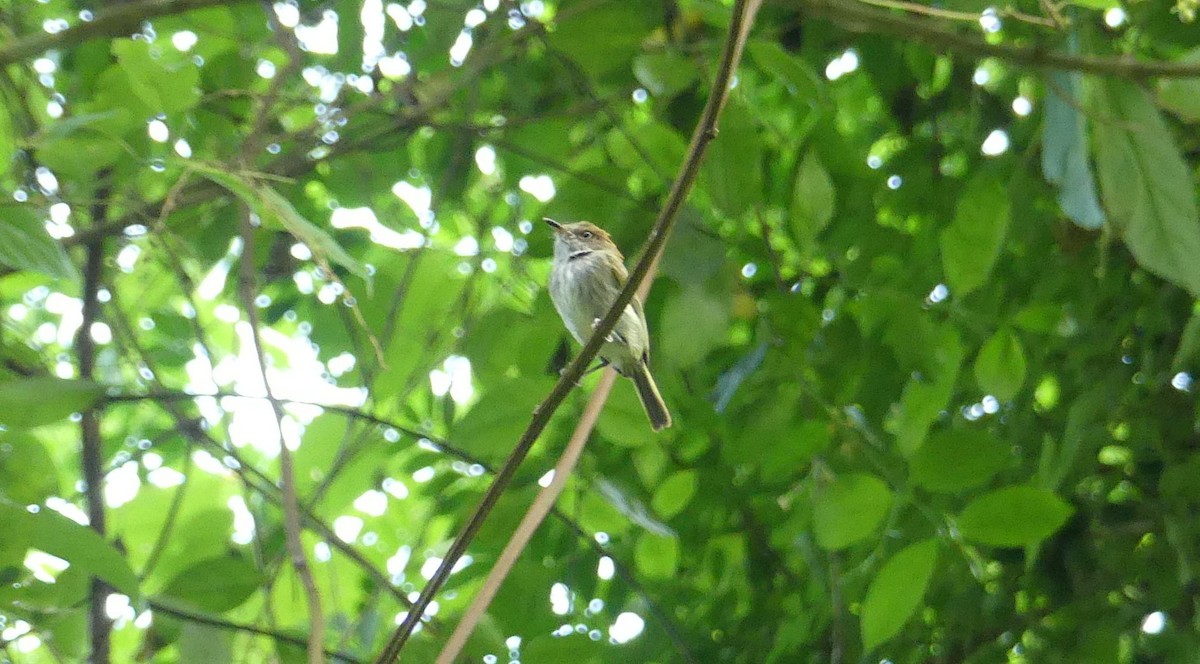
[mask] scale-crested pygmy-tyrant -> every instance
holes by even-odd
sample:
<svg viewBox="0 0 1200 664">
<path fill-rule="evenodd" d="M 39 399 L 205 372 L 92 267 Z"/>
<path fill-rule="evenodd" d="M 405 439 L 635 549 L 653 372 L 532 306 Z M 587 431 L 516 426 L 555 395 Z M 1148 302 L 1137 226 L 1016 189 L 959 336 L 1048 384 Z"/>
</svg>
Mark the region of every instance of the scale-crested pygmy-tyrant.
<svg viewBox="0 0 1200 664">
<path fill-rule="evenodd" d="M 554 233 L 554 260 L 549 282 L 551 298 L 567 329 L 580 344 L 586 343 L 593 330 L 617 298 L 628 278 L 623 256 L 606 231 L 586 221 L 562 224 L 546 218 Z M 657 431 L 671 425 L 671 418 L 649 369 L 649 335 L 641 301 L 635 294 L 599 351 L 600 358 L 622 375 L 632 380 L 653 429 Z"/>
</svg>

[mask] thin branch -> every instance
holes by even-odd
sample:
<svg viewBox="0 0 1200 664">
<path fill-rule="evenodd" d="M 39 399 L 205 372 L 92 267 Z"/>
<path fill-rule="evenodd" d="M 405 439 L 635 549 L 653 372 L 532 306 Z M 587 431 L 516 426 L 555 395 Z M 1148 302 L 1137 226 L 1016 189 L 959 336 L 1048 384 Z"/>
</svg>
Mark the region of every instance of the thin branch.
<svg viewBox="0 0 1200 664">
<path fill-rule="evenodd" d="M 301 536 L 301 518 L 296 490 L 292 456 L 287 444 L 284 428 L 284 412 L 280 402 L 276 399 L 268 377 L 266 355 L 262 342 L 259 318 L 255 301 L 254 230 L 248 211 L 242 211 L 241 220 L 243 245 L 240 266 L 239 291 L 251 330 L 259 372 L 269 401 L 274 412 L 279 436 L 279 454 L 283 513 L 286 545 L 293 565 L 305 591 L 309 619 L 311 623 L 308 645 L 308 664 L 323 664 L 325 621 L 319 593 L 305 554 Z"/>
<path fill-rule="evenodd" d="M 475 596 L 449 639 L 437 657 L 436 664 L 453 664 L 525 547 L 560 495 L 576 465 L 616 380 L 616 372 L 609 366 L 605 371 L 595 391 L 589 399 L 577 426 L 555 467 L 552 481 L 540 491 L 491 569 L 483 585 Z"/>
<path fill-rule="evenodd" d="M 950 10 L 927 6 L 919 3 L 902 0 L 857 0 L 861 3 L 891 9 L 897 9 L 911 13 L 949 20 L 978 23 L 981 17 L 981 12 L 967 12 Z M 1009 7 L 998 9 L 997 15 L 1014 19 L 1014 20 L 1044 27 L 1057 28 L 1062 27 L 1056 21 L 1042 17 L 1025 14 Z"/>
<path fill-rule="evenodd" d="M 96 361 L 96 349 L 91 330 L 98 317 L 100 309 L 99 295 L 103 270 L 104 252 L 103 240 L 99 239 L 87 245 L 84 271 L 82 318 L 75 341 L 80 377 L 88 381 L 94 377 Z M 85 485 L 89 525 L 103 538 L 106 530 L 103 490 L 103 445 L 98 407 L 83 412 L 81 420 L 82 474 Z M 100 664 L 110 662 L 110 639 L 111 623 L 106 610 L 108 587 L 99 577 L 92 577 L 91 584 L 89 622 L 91 649 L 90 661 Z M 98 202 L 92 209 L 93 222 L 98 223 L 107 215 L 107 204 Z"/>
<path fill-rule="evenodd" d="M 888 34 L 925 45 L 935 50 L 955 52 L 974 57 L 995 57 L 1018 64 L 1037 68 L 1073 71 L 1132 79 L 1200 77 L 1200 64 L 1171 62 L 1152 60 L 1135 60 L 1128 57 L 1081 56 L 1052 51 L 1040 46 L 1018 46 L 1010 44 L 992 44 L 973 36 L 945 30 L 927 21 L 895 14 L 889 11 L 839 0 L 799 0 L 799 5 L 814 15 L 822 17 L 851 32 Z"/>
<path fill-rule="evenodd" d="M 18 38 L 0 50 L 0 68 L 40 54 L 51 49 L 71 47 L 92 39 L 107 38 L 130 34 L 138 30 L 143 22 L 157 17 L 179 14 L 201 8 L 239 3 L 246 0 L 142 0 L 128 3 L 114 3 L 111 8 L 98 12 L 92 21 L 83 22 L 57 33 L 36 33 Z"/>
<path fill-rule="evenodd" d="M 227 630 L 243 632 L 268 637 L 276 641 L 284 642 L 303 647 L 308 644 L 305 639 L 277 631 L 199 613 L 165 603 L 159 600 L 151 599 L 147 603 L 153 611 L 186 621 Z M 324 654 L 339 660 L 356 664 L 360 664 L 364 661 L 349 653 L 326 648 Z"/>
<path fill-rule="evenodd" d="M 728 97 L 730 82 L 740 60 L 749 31 L 762 0 L 738 0 L 734 6 L 730 30 L 710 96 L 694 132 L 684 162 L 650 233 L 645 249 L 622 290 L 581 351 L 566 369 L 548 396 L 536 409 L 530 423 L 464 528 L 400 625 L 376 660 L 377 664 L 389 664 L 395 660 L 435 595 L 448 578 L 451 571 L 512 479 L 517 469 L 557 409 L 576 384 L 640 286 L 666 242 L 699 170 L 706 147 L 717 135 L 717 121 Z"/>
</svg>

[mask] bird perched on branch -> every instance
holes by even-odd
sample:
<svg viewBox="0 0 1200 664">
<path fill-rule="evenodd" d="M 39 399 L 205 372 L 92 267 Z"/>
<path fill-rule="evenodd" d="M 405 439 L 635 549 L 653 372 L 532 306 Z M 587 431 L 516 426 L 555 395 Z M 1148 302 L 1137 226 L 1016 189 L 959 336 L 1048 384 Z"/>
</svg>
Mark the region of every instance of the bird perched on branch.
<svg viewBox="0 0 1200 664">
<path fill-rule="evenodd" d="M 593 331 L 618 297 L 628 278 L 623 256 L 607 232 L 587 221 L 563 224 L 546 218 L 554 233 L 554 262 L 548 285 L 551 298 L 567 329 L 578 342 L 585 344 Z M 618 373 L 632 380 L 653 429 L 658 431 L 671 425 L 671 418 L 649 369 L 649 335 L 642 303 L 635 294 L 598 352 L 603 364 L 611 365 Z"/>
</svg>

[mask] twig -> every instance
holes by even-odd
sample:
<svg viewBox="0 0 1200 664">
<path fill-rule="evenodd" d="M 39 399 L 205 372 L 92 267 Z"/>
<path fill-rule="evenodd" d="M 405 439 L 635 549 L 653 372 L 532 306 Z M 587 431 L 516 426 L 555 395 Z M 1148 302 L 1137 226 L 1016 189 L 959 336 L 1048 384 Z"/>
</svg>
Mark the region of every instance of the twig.
<svg viewBox="0 0 1200 664">
<path fill-rule="evenodd" d="M 39 54 L 51 49 L 75 46 L 87 40 L 125 35 L 137 30 L 143 22 L 157 17 L 178 14 L 196 9 L 240 2 L 244 0 L 161 0 L 142 0 L 128 3 L 114 3 L 111 8 L 98 12 L 92 21 L 79 23 L 58 33 L 36 33 L 18 38 L 0 50 L 0 68 Z"/>
<path fill-rule="evenodd" d="M 964 12 L 931 7 L 917 3 L 903 0 L 857 0 L 861 3 L 891 9 L 897 9 L 908 12 L 942 19 L 978 23 L 981 16 L 981 12 Z M 1041 17 L 1025 14 L 1009 7 L 998 9 L 997 15 L 1014 19 L 1014 20 L 1044 27 L 1056 28 L 1063 27 L 1060 23 Z"/>
<path fill-rule="evenodd" d="M 927 21 L 897 15 L 889 11 L 837 0 L 800 0 L 799 5 L 814 15 L 823 17 L 851 32 L 889 34 L 914 42 L 921 43 L 935 50 L 956 52 L 975 57 L 995 57 L 1026 66 L 1122 77 L 1137 80 L 1153 78 L 1179 78 L 1200 77 L 1200 64 L 1171 62 L 1156 60 L 1135 60 L 1127 57 L 1081 56 L 1051 51 L 1041 46 L 1019 46 L 1008 44 L 992 44 L 976 37 L 945 30 Z"/>
<path fill-rule="evenodd" d="M 283 426 L 284 412 L 280 403 L 275 397 L 268 377 L 266 355 L 260 332 L 260 322 L 255 302 L 254 230 L 248 211 L 243 210 L 241 216 L 241 233 L 243 241 L 238 289 L 246 311 L 261 377 L 267 397 L 273 409 L 279 436 L 279 451 L 282 501 L 286 545 L 294 567 L 306 594 L 308 616 L 312 626 L 309 634 L 308 649 L 308 664 L 323 664 L 325 620 L 318 590 L 306 557 L 301 539 L 301 518 L 296 490 L 292 456 L 287 444 Z"/>
<path fill-rule="evenodd" d="M 437 664 L 452 664 L 456 659 L 517 560 L 565 487 L 567 480 L 575 467 L 615 382 L 616 372 L 610 367 L 605 370 L 595 391 L 589 399 L 578 424 L 565 449 L 555 466 L 553 478 L 549 485 L 541 490 L 517 527 L 448 641 L 438 655 Z"/>
<path fill-rule="evenodd" d="M 306 646 L 307 640 L 275 630 L 266 629 L 194 612 L 180 607 L 169 605 L 159 600 L 151 599 L 147 603 L 153 611 L 186 621 L 227 630 L 238 631 L 268 637 L 276 641 L 286 642 L 298 646 Z M 349 653 L 326 648 L 325 654 L 339 660 L 356 664 L 360 664 L 364 661 Z"/>
<path fill-rule="evenodd" d="M 521 462 L 566 396 L 576 384 L 625 309 L 669 237 L 679 212 L 698 173 L 706 147 L 717 135 L 717 121 L 728 97 L 730 82 L 737 65 L 761 0 L 738 0 L 734 6 L 730 30 L 712 91 L 691 139 L 685 160 L 649 235 L 645 250 L 632 271 L 626 284 L 581 351 L 566 369 L 548 396 L 536 409 L 530 423 L 464 528 L 400 625 L 376 660 L 377 664 L 389 664 L 394 661 L 434 596 L 448 578 L 451 571 L 512 479 Z"/>
<path fill-rule="evenodd" d="M 104 256 L 103 239 L 98 239 L 86 246 L 86 259 L 84 271 L 82 319 L 75 341 L 78 357 L 80 378 L 90 379 L 94 376 L 96 357 L 95 344 L 91 334 L 92 325 L 97 319 L 100 307 L 98 294 L 100 290 Z M 103 537 L 106 530 L 103 491 L 103 454 L 99 415 L 95 407 L 84 412 L 81 419 L 82 473 L 86 489 L 89 526 Z M 107 616 L 106 605 L 108 586 L 95 576 L 91 581 L 89 618 L 91 649 L 90 660 L 99 664 L 110 662 L 110 636 L 111 622 Z M 103 219 L 106 213 L 106 204 L 98 203 L 93 209 L 93 222 Z"/>
</svg>

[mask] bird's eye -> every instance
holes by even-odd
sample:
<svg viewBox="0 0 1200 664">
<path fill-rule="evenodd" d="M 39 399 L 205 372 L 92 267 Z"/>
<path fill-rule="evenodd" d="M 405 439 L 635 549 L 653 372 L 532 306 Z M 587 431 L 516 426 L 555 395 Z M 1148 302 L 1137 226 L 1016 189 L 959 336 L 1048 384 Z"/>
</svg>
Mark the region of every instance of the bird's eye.
<svg viewBox="0 0 1200 664">
<path fill-rule="evenodd" d="M 581 237 L 585 238 L 583 239 L 588 239 L 592 238 L 593 234 L 593 233 L 589 231 L 585 231 L 581 233 Z"/>
</svg>

